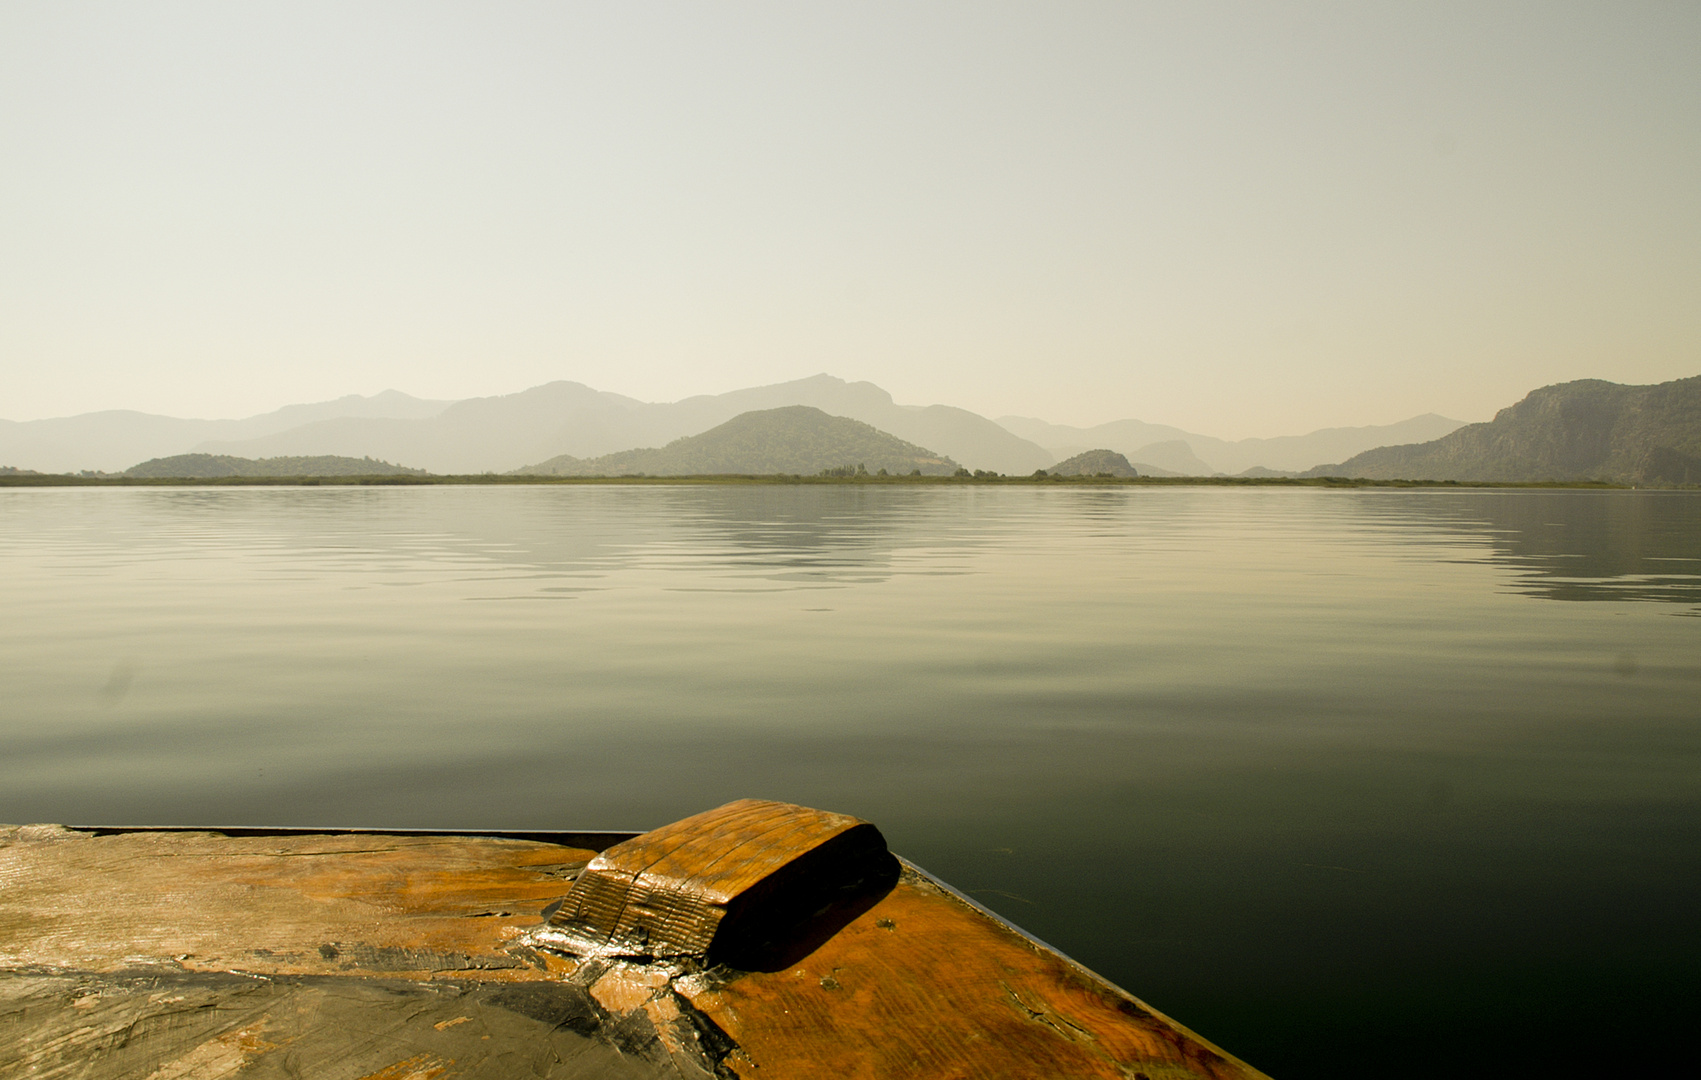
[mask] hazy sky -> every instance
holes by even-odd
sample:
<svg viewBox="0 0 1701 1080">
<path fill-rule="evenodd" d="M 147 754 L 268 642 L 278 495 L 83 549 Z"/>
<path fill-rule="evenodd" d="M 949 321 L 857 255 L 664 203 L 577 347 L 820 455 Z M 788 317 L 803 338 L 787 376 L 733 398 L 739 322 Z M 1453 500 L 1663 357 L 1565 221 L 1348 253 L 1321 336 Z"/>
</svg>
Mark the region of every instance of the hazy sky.
<svg viewBox="0 0 1701 1080">
<path fill-rule="evenodd" d="M 120 407 L 191 416 L 230 416 L 391 386 L 426 398 L 501 394 L 561 378 L 656 401 L 827 372 L 880 383 L 899 399 L 1088 424 L 1129 416 L 1234 438 L 1394 420 L 1425 411 L 1481 420 L 1536 386 L 1584 376 L 1645 383 L 1701 373 L 1701 3 L 1133 3 L 425 3 L 10 3 L 0 6 L 0 417 L 17 420 Z"/>
</svg>

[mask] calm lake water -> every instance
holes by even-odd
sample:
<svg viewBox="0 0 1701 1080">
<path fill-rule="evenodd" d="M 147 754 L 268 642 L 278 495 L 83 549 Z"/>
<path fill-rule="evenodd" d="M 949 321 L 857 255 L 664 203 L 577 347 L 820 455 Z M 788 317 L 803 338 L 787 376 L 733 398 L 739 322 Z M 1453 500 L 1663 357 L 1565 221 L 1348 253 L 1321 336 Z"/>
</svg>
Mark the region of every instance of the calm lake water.
<svg viewBox="0 0 1701 1080">
<path fill-rule="evenodd" d="M 631 487 L 0 490 L 0 821 L 642 829 L 745 795 L 853 812 L 879 824 L 896 850 L 1277 1077 L 1489 1075 L 1514 1060 L 1581 1077 L 1689 1060 L 1701 948 L 1701 496 L 1681 493 L 1164 488 Z"/>
</svg>

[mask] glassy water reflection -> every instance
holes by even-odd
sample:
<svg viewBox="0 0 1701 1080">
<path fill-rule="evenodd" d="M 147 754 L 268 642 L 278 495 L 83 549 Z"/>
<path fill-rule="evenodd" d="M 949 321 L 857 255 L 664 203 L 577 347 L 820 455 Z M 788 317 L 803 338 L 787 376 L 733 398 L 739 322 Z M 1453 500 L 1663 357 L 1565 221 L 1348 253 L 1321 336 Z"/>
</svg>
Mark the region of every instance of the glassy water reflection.
<svg viewBox="0 0 1701 1080">
<path fill-rule="evenodd" d="M 1562 1074 L 1600 1065 L 1574 1052 L 1576 1003 L 1642 1034 L 1612 1060 L 1657 1062 L 1685 1024 L 1679 1004 L 1697 989 L 1701 863 L 1701 497 L 1657 492 L 906 488 L 844 486 L 0 491 L 0 687 L 0 820 L 641 829 L 746 794 L 852 811 L 880 823 L 895 848 L 1274 1075 L 1428 1075 L 1439 1066 L 1467 1076 L 1537 1059 Z"/>
</svg>

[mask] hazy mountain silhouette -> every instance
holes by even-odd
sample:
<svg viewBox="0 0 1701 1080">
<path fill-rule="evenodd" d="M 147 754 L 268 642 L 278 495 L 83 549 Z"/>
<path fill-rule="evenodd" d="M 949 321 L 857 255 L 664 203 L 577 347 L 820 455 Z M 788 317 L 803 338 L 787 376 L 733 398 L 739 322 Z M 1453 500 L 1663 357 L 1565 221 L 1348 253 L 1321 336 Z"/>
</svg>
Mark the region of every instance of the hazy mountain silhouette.
<svg viewBox="0 0 1701 1080">
<path fill-rule="evenodd" d="M 925 475 L 948 475 L 958 468 L 957 462 L 853 419 L 833 416 L 808 405 L 745 412 L 701 434 L 683 437 L 660 448 L 629 449 L 589 460 L 563 455 L 517 470 L 520 474 L 578 476 L 743 474 L 750 475 L 795 474 L 816 475 L 827 469 L 846 468 L 905 475 L 917 469 Z"/>
<path fill-rule="evenodd" d="M 1137 467 L 1141 468 L 1149 475 L 1193 476 L 1211 476 L 1220 472 L 1195 454 L 1187 440 L 1175 439 L 1143 446 L 1131 455 Z"/>
<path fill-rule="evenodd" d="M 670 405 L 650 406 L 677 416 L 675 436 L 701 432 L 745 412 L 794 405 L 809 405 L 830 415 L 850 418 L 950 457 L 969 467 L 1011 473 L 1043 467 L 1054 459 L 1049 453 L 978 414 L 948 405 L 910 406 L 895 404 L 890 393 L 868 381 L 850 382 L 822 373 L 807 379 L 685 399 Z"/>
<path fill-rule="evenodd" d="M 588 459 L 638 447 L 660 447 L 680 437 L 701 433 L 745 412 L 803 404 L 866 424 L 975 468 L 1021 476 L 1092 447 L 1123 453 L 1146 475 L 1236 473 L 1254 465 L 1291 471 L 1346 458 L 1372 446 L 1434 438 L 1460 425 L 1433 415 L 1381 427 L 1326 429 L 1309 435 L 1231 442 L 1131 419 L 1084 429 L 1009 416 L 998 422 L 950 405 L 906 406 L 872 383 L 821 376 L 666 403 L 650 403 L 563 380 L 512 394 L 450 402 L 420 400 L 394 391 L 285 408 L 240 420 L 190 420 L 118 410 L 23 423 L 0 421 L 0 464 L 44 471 L 119 470 L 141 460 L 197 452 L 249 458 L 340 456 L 398 461 L 439 473 L 504 472 L 562 455 Z M 1141 457 L 1154 444 L 1166 449 Z"/>
<path fill-rule="evenodd" d="M 1537 389 L 1516 404 L 1500 411 L 1492 421 L 1468 426 L 1431 442 L 1381 447 L 1361 453 L 1340 464 L 1314 468 L 1310 474 L 1392 479 L 1470 480 L 1516 482 L 1597 479 L 1640 484 L 1701 484 L 1701 375 L 1654 385 L 1624 385 L 1598 380 L 1578 380 Z"/>
<path fill-rule="evenodd" d="M 348 476 L 429 475 L 423 470 L 404 467 L 373 459 L 330 456 L 308 457 L 282 457 L 256 460 L 230 456 L 193 453 L 149 460 L 124 471 L 126 477 L 203 479 L 226 477 L 325 477 Z"/>
<path fill-rule="evenodd" d="M 287 406 L 272 412 L 235 420 L 185 419 L 126 410 L 103 411 L 68 417 L 21 422 L 0 420 L 0 461 L 12 466 L 54 472 L 85 470 L 117 471 L 140 460 L 184 453 L 209 440 L 248 440 L 335 417 L 410 420 L 424 419 L 440 412 L 453 403 L 418 399 L 391 389 L 369 397 L 350 395 L 331 401 Z"/>
<path fill-rule="evenodd" d="M 681 437 L 701 433 L 744 412 L 794 405 L 809 405 L 831 415 L 849 417 L 977 467 L 1004 472 L 1028 472 L 1050 464 L 1053 456 L 978 414 L 948 406 L 901 406 L 876 385 L 819 375 L 812 378 L 665 403 L 648 403 L 571 382 L 556 382 L 511 395 L 466 400 L 422 421 L 329 420 L 254 440 L 206 442 L 195 449 L 248 456 L 324 454 L 365 455 L 412 462 L 442 474 L 505 471 L 560 455 L 589 458 L 638 447 L 657 447 Z"/>
<path fill-rule="evenodd" d="M 1138 466 L 1143 461 L 1183 475 L 1209 475 L 1213 473 L 1238 473 L 1254 466 L 1283 471 L 1299 471 L 1346 458 L 1373 447 L 1439 438 L 1463 426 L 1463 422 L 1426 413 L 1392 425 L 1320 429 L 1304 435 L 1229 441 L 1128 418 L 1088 428 L 1053 424 L 1037 419 L 1011 416 L 999 417 L 998 423 L 1014 433 L 1039 444 L 1060 458 L 1094 447 L 1105 447 L 1121 452 Z M 1176 459 L 1176 466 L 1144 456 L 1147 446 L 1166 444 L 1165 455 L 1174 455 L 1168 444 L 1178 441 L 1185 443 L 1196 464 Z"/>
</svg>

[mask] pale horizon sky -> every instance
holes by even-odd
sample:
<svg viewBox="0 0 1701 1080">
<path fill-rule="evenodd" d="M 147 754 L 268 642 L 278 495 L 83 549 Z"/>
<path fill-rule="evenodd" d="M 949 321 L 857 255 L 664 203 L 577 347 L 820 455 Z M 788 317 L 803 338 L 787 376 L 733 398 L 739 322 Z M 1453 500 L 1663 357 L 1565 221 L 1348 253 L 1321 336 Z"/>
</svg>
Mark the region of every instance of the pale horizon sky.
<svg viewBox="0 0 1701 1080">
<path fill-rule="evenodd" d="M 1393 421 L 1426 412 L 1480 421 L 1539 386 L 1582 377 L 1645 384 L 1701 373 L 1701 9 L 1689 3 L 662 3 L 17 3 L 0 6 L 0 418 L 26 420 L 113 408 L 223 418 L 391 387 L 423 398 L 487 397 L 563 378 L 654 401 L 830 373 L 880 384 L 904 404 L 942 403 L 1086 426 L 1127 416 L 1233 439 Z"/>
</svg>

